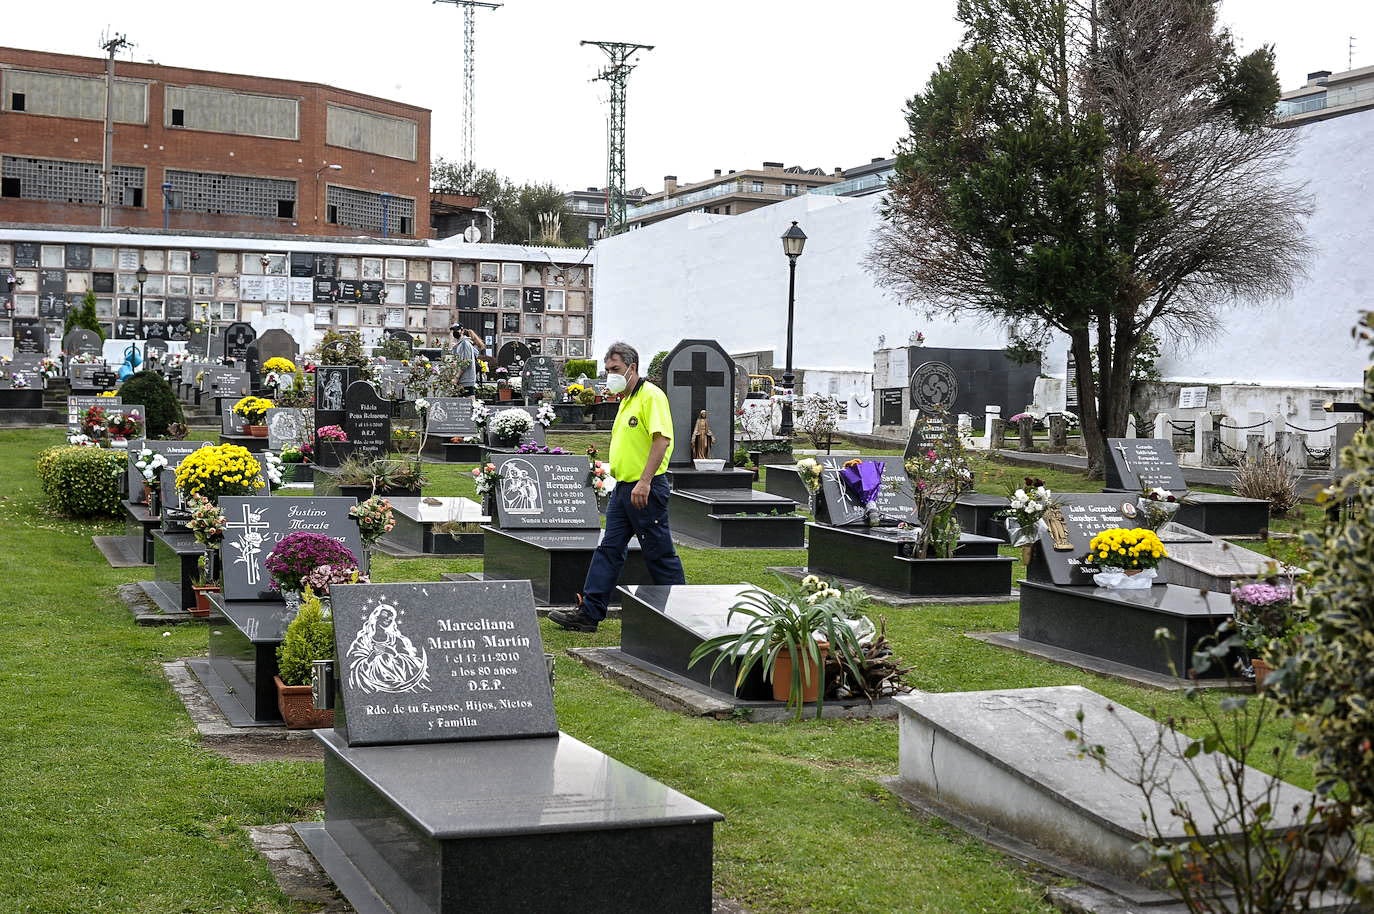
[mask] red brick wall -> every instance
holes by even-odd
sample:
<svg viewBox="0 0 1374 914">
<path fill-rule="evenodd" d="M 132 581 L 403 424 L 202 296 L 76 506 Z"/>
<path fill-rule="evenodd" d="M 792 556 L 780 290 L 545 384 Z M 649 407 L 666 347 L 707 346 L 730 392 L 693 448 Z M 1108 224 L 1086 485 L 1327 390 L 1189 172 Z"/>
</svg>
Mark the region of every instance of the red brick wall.
<svg viewBox="0 0 1374 914">
<path fill-rule="evenodd" d="M 162 227 L 162 185 L 165 168 L 291 179 L 298 183 L 295 220 L 202 214 L 172 210 L 169 216 L 171 228 L 234 232 L 262 232 L 315 235 L 368 234 L 362 230 L 325 224 L 322 200 L 326 183 L 415 199 L 415 236 L 428 235 L 429 209 L 430 114 L 429 110 L 317 84 L 116 61 L 115 77 L 148 81 L 148 125 L 115 124 L 114 164 L 145 167 L 144 208 L 111 207 L 112 226 Z M 164 127 L 164 85 L 200 85 L 299 99 L 299 141 L 283 140 Z M 0 154 L 96 162 L 102 161 L 102 122 L 0 111 Z M 333 103 L 411 120 L 417 123 L 417 150 L 414 162 L 326 145 L 326 110 Z M 99 224 L 99 207 L 0 197 L 0 222 L 80 226 Z M 0 66 L 104 76 L 105 60 L 0 47 Z M 327 162 L 344 166 L 340 171 L 325 170 L 317 180 L 314 172 Z"/>
</svg>

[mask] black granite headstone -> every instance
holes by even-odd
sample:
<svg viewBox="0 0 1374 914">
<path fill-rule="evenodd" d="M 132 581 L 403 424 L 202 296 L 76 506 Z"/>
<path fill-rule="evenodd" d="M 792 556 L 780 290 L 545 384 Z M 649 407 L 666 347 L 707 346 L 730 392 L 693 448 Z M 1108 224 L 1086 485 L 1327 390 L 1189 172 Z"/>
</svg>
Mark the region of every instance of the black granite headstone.
<svg viewBox="0 0 1374 914">
<path fill-rule="evenodd" d="M 196 442 L 188 441 L 135 439 L 129 442 L 128 453 L 127 476 L 129 499 L 135 503 L 144 503 L 142 487 L 145 481 L 140 470 L 134 464 L 142 450 L 147 449 L 164 456 L 168 462 L 168 470 L 174 470 L 183 458 L 201 447 L 209 446 L 210 442 L 204 441 Z"/>
<path fill-rule="evenodd" d="M 572 455 L 496 455 L 491 459 L 502 477 L 494 494 L 496 525 L 504 529 L 599 528 L 599 516 L 587 459 Z"/>
<path fill-rule="evenodd" d="M 406 285 L 406 304 L 412 306 L 427 306 L 430 301 L 430 283 L 425 281 L 409 281 Z"/>
<path fill-rule="evenodd" d="M 226 408 L 221 411 L 221 434 L 229 436 L 243 436 L 247 434 L 245 419 L 241 414 L 237 413 L 231 408 Z"/>
<path fill-rule="evenodd" d="M 225 357 L 232 359 L 246 359 L 248 346 L 256 337 L 256 332 L 249 323 L 235 322 L 226 327 L 224 333 Z"/>
<path fill-rule="evenodd" d="M 524 313 L 545 313 L 545 304 L 544 289 L 540 288 L 527 288 L 523 290 L 522 309 Z"/>
<path fill-rule="evenodd" d="M 65 248 L 65 267 L 69 270 L 87 270 L 91 268 L 92 262 L 92 246 L 88 244 L 69 244 Z"/>
<path fill-rule="evenodd" d="M 39 272 L 39 293 L 46 295 L 64 296 L 66 291 L 66 275 L 64 270 L 45 269 Z"/>
<path fill-rule="evenodd" d="M 478 286 L 467 284 L 457 285 L 456 299 L 457 309 L 462 310 L 473 311 L 479 308 Z"/>
<path fill-rule="evenodd" d="M 68 432 L 80 432 L 83 417 L 89 408 L 93 406 L 103 406 L 109 409 L 122 407 L 122 398 L 117 396 L 113 397 L 103 397 L 91 395 L 68 395 Z"/>
<path fill-rule="evenodd" d="M 528 399 L 537 399 L 547 395 L 557 396 L 558 390 L 558 377 L 554 360 L 551 356 L 538 355 L 527 359 L 521 369 L 522 393 Z"/>
<path fill-rule="evenodd" d="M 1021 365 L 1008 358 L 1004 350 L 927 347 L 908 347 L 908 364 L 914 366 L 909 383 L 912 408 L 929 410 L 936 405 L 943 405 L 951 418 L 961 413 L 982 415 L 987 405 L 999 405 L 1006 416 L 1018 413 L 1033 399 L 1035 382 L 1040 369 L 1038 364 Z"/>
<path fill-rule="evenodd" d="M 290 533 L 302 531 L 324 534 L 338 540 L 353 553 L 361 567 L 365 559 L 357 522 L 348 516 L 349 509 L 356 505 L 356 499 L 343 497 L 293 498 L 262 496 L 220 496 L 219 505 L 227 519 L 221 554 L 223 570 L 223 592 L 226 600 L 268 600 L 280 597 L 280 592 L 271 590 L 271 577 L 265 565 L 266 559 L 277 542 Z"/>
<path fill-rule="evenodd" d="M 13 328 L 13 353 L 25 353 L 46 354 L 48 342 L 47 330 L 35 322 L 15 320 Z"/>
<path fill-rule="evenodd" d="M 246 372 L 237 368 L 218 366 L 206 369 L 202 377 L 201 391 L 214 395 L 227 397 L 248 395 L 249 390 L 249 378 Z"/>
<path fill-rule="evenodd" d="M 841 478 L 842 464 L 846 458 L 833 458 L 822 462 L 821 490 L 817 500 L 817 520 L 837 526 L 845 526 L 864 523 L 865 505 L 854 496 Z M 900 521 L 910 522 L 915 509 L 910 482 L 905 475 L 900 461 L 895 458 L 864 458 L 883 463 L 882 482 L 875 499 L 876 506 L 885 521 L 894 524 Z"/>
<path fill-rule="evenodd" d="M 403 329 L 389 329 L 385 331 L 385 336 L 389 339 L 400 340 L 407 348 L 407 350 L 413 352 L 415 344 L 415 338 L 413 334 Z"/>
<path fill-rule="evenodd" d="M 313 255 L 313 275 L 322 278 L 332 279 L 336 277 L 337 273 L 337 255 L 333 254 L 320 254 L 318 253 Z"/>
<path fill-rule="evenodd" d="M 259 368 L 272 358 L 278 357 L 287 359 L 295 363 L 299 355 L 299 345 L 292 335 L 283 329 L 274 328 L 266 331 L 253 342 L 257 352 Z"/>
<path fill-rule="evenodd" d="M 1109 460 L 1105 469 L 1105 488 L 1138 491 L 1148 488 L 1159 487 L 1176 493 L 1186 491 L 1187 486 L 1171 443 L 1163 439 L 1131 439 L 1109 438 L 1107 441 Z"/>
<path fill-rule="evenodd" d="M 62 346 L 63 352 L 72 355 L 82 354 L 87 355 L 99 355 L 103 349 L 102 341 L 99 335 L 93 331 L 83 328 L 75 328 L 64 337 Z"/>
<path fill-rule="evenodd" d="M 1087 554 L 1092 537 L 1104 530 L 1112 528 L 1137 528 L 1140 524 L 1135 516 L 1135 499 L 1132 494 L 1065 494 L 1056 496 L 1072 548 L 1055 551 L 1052 534 L 1046 527 L 1041 527 L 1039 543 L 1041 554 L 1048 567 L 1050 577 L 1055 585 L 1093 585 L 1092 575 L 1101 570 L 1095 566 L 1083 564 L 1079 559 Z"/>
<path fill-rule="evenodd" d="M 352 383 L 357 380 L 358 369 L 354 366 L 318 366 L 315 374 L 316 392 L 316 405 L 318 410 L 330 413 L 342 413 L 345 407 L 345 392 Z M 341 424 L 341 422 L 324 421 L 324 417 L 316 417 L 326 424 Z"/>
<path fill-rule="evenodd" d="M 344 428 L 355 454 L 377 458 L 386 456 L 390 443 L 392 402 L 383 398 L 367 381 L 354 381 L 345 392 L 345 417 Z"/>
<path fill-rule="evenodd" d="M 476 425 L 472 422 L 473 402 L 471 398 L 437 398 L 429 398 L 429 409 L 427 419 L 427 435 L 442 437 L 463 436 L 474 436 L 478 433 Z"/>
<path fill-rule="evenodd" d="M 39 244 L 32 242 L 15 242 L 13 250 L 13 263 L 16 268 L 31 268 L 39 266 Z"/>
<path fill-rule="evenodd" d="M 714 440 L 708 458 L 730 460 L 734 449 L 733 360 L 715 340 L 682 340 L 669 354 L 663 364 L 663 377 L 673 419 L 673 451 L 670 463 L 674 466 L 690 466 L 693 459 L 691 440 L 693 430 L 702 410 L 706 410 Z"/>
<path fill-rule="evenodd" d="M 315 275 L 315 267 L 316 255 L 303 252 L 292 252 L 289 256 L 289 276 L 299 278 L 311 277 Z"/>
<path fill-rule="evenodd" d="M 558 732 L 532 591 L 527 581 L 342 585 L 331 589 L 343 715 L 336 714 L 336 726 L 352 746 L 552 736 Z"/>
<path fill-rule="evenodd" d="M 519 366 L 531 357 L 531 351 L 528 345 L 519 341 L 509 341 L 503 344 L 497 354 L 497 367 L 503 367 Z"/>
</svg>

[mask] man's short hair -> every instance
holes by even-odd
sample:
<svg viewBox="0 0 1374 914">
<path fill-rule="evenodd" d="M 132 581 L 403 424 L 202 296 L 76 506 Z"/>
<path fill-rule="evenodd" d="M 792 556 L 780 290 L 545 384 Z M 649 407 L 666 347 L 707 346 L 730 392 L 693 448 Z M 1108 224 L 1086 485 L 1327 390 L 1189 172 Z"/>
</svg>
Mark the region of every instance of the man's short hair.
<svg viewBox="0 0 1374 914">
<path fill-rule="evenodd" d="M 613 355 L 618 356 L 627 367 L 637 367 L 639 363 L 639 357 L 636 349 L 623 341 L 618 341 L 611 344 L 603 358 L 603 361 Z"/>
</svg>

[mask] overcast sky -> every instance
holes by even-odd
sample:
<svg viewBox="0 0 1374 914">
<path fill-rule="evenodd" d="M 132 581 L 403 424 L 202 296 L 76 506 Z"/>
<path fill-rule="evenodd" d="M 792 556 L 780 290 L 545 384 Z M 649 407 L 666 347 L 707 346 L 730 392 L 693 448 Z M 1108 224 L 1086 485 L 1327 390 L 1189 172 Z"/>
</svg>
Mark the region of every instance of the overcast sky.
<svg viewBox="0 0 1374 914">
<path fill-rule="evenodd" d="M 903 102 L 922 88 L 933 66 L 958 43 L 953 0 L 836 1 L 704 0 L 681 4 L 641 0 L 508 0 L 502 8 L 476 12 L 476 162 L 518 180 L 552 181 L 565 189 L 605 184 L 607 84 L 591 81 L 606 61 L 604 52 L 579 40 L 630 42 L 655 46 L 641 55 L 629 81 L 627 112 L 627 181 L 659 191 L 665 174 L 690 183 L 722 170 L 756 168 L 765 160 L 826 169 L 852 167 L 891 153 L 903 129 Z M 106 0 L 46 0 L 39 14 L 7 17 L 0 44 L 98 57 L 105 28 L 125 33 L 137 45 L 124 59 L 324 83 L 432 109 L 432 153 L 458 159 L 462 116 L 462 11 L 453 5 L 422 0 L 331 0 L 248 0 L 200 6 L 156 0 L 114 5 Z M 1310 69 L 1347 69 L 1347 39 L 1355 35 L 1354 66 L 1374 65 L 1374 4 L 1368 0 L 1329 0 L 1316 6 L 1287 0 L 1224 0 L 1221 13 L 1246 48 L 1275 43 L 1283 89 L 1299 87 Z"/>
</svg>

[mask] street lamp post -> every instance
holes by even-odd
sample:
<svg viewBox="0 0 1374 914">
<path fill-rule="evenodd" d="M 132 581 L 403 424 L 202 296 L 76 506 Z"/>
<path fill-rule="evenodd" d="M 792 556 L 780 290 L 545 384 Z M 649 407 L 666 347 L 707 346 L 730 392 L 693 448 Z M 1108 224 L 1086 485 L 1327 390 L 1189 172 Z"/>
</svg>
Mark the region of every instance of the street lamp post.
<svg viewBox="0 0 1374 914">
<path fill-rule="evenodd" d="M 789 281 L 786 350 L 783 384 L 785 394 L 782 410 L 780 433 L 783 438 L 790 439 L 793 433 L 793 412 L 792 405 L 795 376 L 793 372 L 793 346 L 795 283 L 795 271 L 797 258 L 802 254 L 807 237 L 794 220 L 789 229 L 781 236 L 784 252 L 789 260 Z"/>
<path fill-rule="evenodd" d="M 141 335 L 144 315 L 144 286 L 148 278 L 148 271 L 144 265 L 140 263 L 135 273 L 135 277 L 139 287 L 138 314 L 138 334 Z"/>
</svg>

